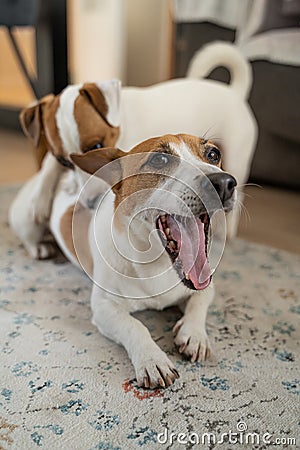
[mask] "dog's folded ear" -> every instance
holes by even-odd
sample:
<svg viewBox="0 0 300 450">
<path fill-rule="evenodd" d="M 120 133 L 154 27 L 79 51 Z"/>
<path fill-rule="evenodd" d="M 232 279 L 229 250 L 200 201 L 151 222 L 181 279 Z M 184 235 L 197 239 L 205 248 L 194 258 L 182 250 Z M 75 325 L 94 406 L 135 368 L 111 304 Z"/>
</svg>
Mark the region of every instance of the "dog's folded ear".
<svg viewBox="0 0 300 450">
<path fill-rule="evenodd" d="M 54 96 L 53 94 L 49 94 L 41 99 L 36 103 L 28 107 L 23 109 L 20 113 L 19 119 L 24 133 L 32 141 L 34 146 L 38 147 L 43 127 L 42 111 L 42 107 L 48 102 L 53 100 Z"/>
<path fill-rule="evenodd" d="M 71 154 L 70 156 L 73 162 L 81 169 L 89 174 L 93 174 L 98 177 L 102 179 L 112 186 L 116 189 L 116 185 L 121 181 L 122 175 L 122 169 L 121 164 L 119 159 L 126 155 L 126 153 L 116 148 L 111 148 L 97 149 L 88 152 L 84 154 Z"/>
<path fill-rule="evenodd" d="M 111 126 L 117 127 L 120 126 L 120 100 L 121 86 L 119 80 L 109 80 L 101 82 L 97 83 L 84 83 L 80 90 L 80 94 L 85 96 L 89 101 L 102 118 Z"/>
</svg>

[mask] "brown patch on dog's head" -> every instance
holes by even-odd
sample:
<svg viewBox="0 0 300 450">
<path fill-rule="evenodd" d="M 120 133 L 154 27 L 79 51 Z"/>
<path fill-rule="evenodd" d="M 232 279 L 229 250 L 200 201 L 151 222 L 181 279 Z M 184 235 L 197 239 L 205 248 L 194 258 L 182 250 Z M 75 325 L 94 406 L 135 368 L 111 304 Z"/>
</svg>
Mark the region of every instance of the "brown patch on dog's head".
<svg viewBox="0 0 300 450">
<path fill-rule="evenodd" d="M 74 116 L 77 123 L 80 140 L 80 146 L 83 153 L 90 151 L 98 147 L 113 147 L 117 142 L 120 132 L 119 127 L 115 127 L 110 125 L 107 120 L 108 107 L 102 93 L 95 83 L 86 83 L 80 91 L 80 94 L 75 101 L 74 108 Z"/>
<path fill-rule="evenodd" d="M 218 167 L 221 167 L 221 154 L 220 150 L 216 144 L 211 141 L 186 134 L 182 134 L 178 136 L 180 136 L 184 142 L 188 147 L 191 154 L 205 163 L 212 164 Z M 210 152 L 214 152 L 213 151 L 217 154 L 213 155 L 218 158 L 213 161 Z"/>
<path fill-rule="evenodd" d="M 107 121 L 108 110 L 108 106 L 106 102 L 105 98 L 103 94 L 99 88 L 95 83 L 84 83 L 83 87 L 79 91 L 82 96 L 86 96 L 97 112 L 101 115 L 103 119 Z"/>
<path fill-rule="evenodd" d="M 206 141 L 198 137 L 186 134 L 182 134 L 174 135 L 169 134 L 162 136 L 149 139 L 135 146 L 128 154 L 130 155 L 139 154 L 139 158 L 130 159 L 122 159 L 123 179 L 118 191 L 118 195 L 116 199 L 116 207 L 126 198 L 139 191 L 144 191 L 146 196 L 147 190 L 155 189 L 164 182 L 164 180 L 174 172 L 178 166 L 183 155 L 181 153 L 181 148 L 183 144 L 192 155 L 201 161 L 209 164 L 213 164 L 209 156 L 213 156 L 212 151 L 219 155 L 219 150 L 211 141 Z M 164 167 L 158 168 L 153 165 L 153 159 L 151 162 L 154 153 L 161 154 L 169 157 L 168 164 Z M 214 165 L 220 167 L 221 159 Z M 130 205 L 130 201 L 126 203 Z"/>
</svg>

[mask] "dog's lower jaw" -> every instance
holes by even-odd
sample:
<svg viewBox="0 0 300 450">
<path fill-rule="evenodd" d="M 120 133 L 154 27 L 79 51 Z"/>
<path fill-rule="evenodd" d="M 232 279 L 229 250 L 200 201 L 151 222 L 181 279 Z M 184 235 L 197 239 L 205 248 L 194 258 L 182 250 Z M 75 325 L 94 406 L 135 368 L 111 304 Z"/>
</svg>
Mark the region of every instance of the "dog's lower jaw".
<svg viewBox="0 0 300 450">
<path fill-rule="evenodd" d="M 174 270 L 176 271 L 182 283 L 188 288 L 192 290 L 202 290 L 208 287 L 211 279 L 211 274 L 207 258 L 208 236 L 210 221 L 208 214 L 205 212 L 200 217 L 192 216 L 193 217 L 167 214 L 158 216 L 155 224 L 164 247 L 172 262 Z"/>
</svg>

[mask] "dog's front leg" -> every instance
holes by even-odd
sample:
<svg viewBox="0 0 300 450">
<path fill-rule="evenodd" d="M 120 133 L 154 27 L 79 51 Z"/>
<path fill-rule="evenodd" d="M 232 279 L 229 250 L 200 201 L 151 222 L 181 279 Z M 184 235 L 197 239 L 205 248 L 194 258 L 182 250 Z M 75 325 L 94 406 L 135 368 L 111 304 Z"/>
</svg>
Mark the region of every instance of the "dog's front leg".
<svg viewBox="0 0 300 450">
<path fill-rule="evenodd" d="M 208 307 L 212 301 L 214 296 L 214 289 L 213 282 L 211 282 L 210 286 L 206 289 L 193 294 L 184 306 L 184 314 L 180 320 L 176 324 L 173 329 L 175 336 L 174 343 L 179 348 L 179 352 L 185 354 L 192 362 L 204 360 L 210 356 L 211 350 L 205 326 Z"/>
<path fill-rule="evenodd" d="M 91 301 L 93 313 L 93 322 L 102 334 L 120 344 L 124 346 L 134 366 L 137 381 L 138 385 L 147 388 L 166 387 L 171 385 L 179 375 L 173 364 L 166 355 L 153 340 L 147 328 L 138 320 L 131 316 L 129 312 L 116 302 L 112 300 L 104 299 L 102 291 L 94 284 Z"/>
<path fill-rule="evenodd" d="M 29 180 L 24 185 L 18 193 L 11 206 L 9 214 L 9 218 L 10 224 L 15 233 L 21 240 L 31 257 L 37 259 L 45 259 L 54 256 L 56 249 L 51 242 L 45 242 L 45 235 L 51 211 L 53 198 L 58 180 L 63 170 L 52 154 L 48 153 L 45 157 L 41 170 Z"/>
</svg>

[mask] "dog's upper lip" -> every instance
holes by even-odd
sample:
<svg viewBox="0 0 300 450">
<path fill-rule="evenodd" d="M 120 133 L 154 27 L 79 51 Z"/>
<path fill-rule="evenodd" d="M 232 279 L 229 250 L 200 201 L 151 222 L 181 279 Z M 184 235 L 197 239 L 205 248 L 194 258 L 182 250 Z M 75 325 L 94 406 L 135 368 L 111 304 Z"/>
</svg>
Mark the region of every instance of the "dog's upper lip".
<svg viewBox="0 0 300 450">
<path fill-rule="evenodd" d="M 165 214 L 158 217 L 156 226 L 160 230 L 160 234 L 165 248 L 182 280 L 188 287 L 199 290 L 207 287 L 210 281 L 210 269 L 208 264 L 206 252 L 207 240 L 207 231 L 209 223 L 205 223 L 195 216 L 189 217 Z M 202 219 L 208 218 L 207 213 Z"/>
</svg>

